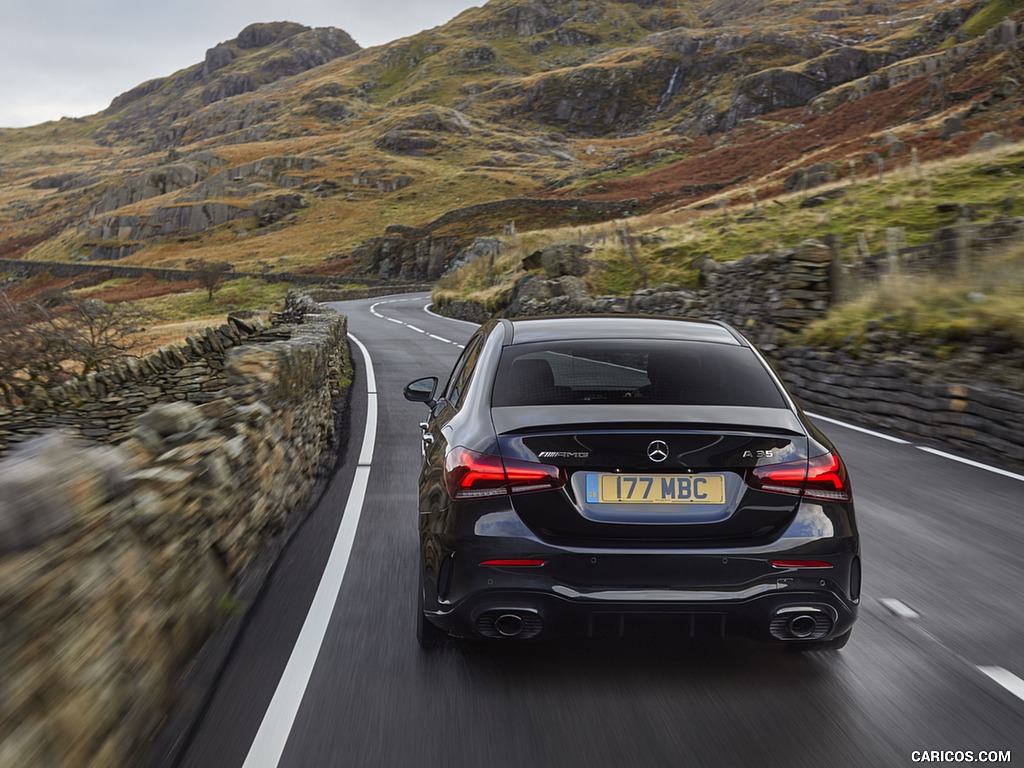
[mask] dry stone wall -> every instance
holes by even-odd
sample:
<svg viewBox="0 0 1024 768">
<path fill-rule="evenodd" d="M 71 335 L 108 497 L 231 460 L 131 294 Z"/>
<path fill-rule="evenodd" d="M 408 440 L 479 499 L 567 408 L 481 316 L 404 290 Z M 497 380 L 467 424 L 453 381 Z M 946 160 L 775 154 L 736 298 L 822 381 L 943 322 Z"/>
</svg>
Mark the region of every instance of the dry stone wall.
<svg viewBox="0 0 1024 768">
<path fill-rule="evenodd" d="M 732 262 L 718 263 L 708 258 L 702 266 L 700 279 L 703 287 L 697 290 L 687 290 L 670 285 L 638 290 L 628 297 L 589 296 L 581 278 L 571 274 L 556 275 L 561 270 L 556 264 L 545 267 L 545 275 L 530 275 L 517 284 L 505 315 L 512 317 L 538 316 L 581 313 L 620 313 L 712 318 L 729 322 L 765 348 L 774 348 L 784 336 L 825 315 L 833 293 L 834 254 L 830 247 L 817 240 L 808 240 L 794 250 L 748 256 Z M 443 306 L 440 311 L 466 319 L 478 319 L 480 315 L 467 301 Z"/>
<path fill-rule="evenodd" d="M 821 350 L 807 346 L 777 349 L 774 358 L 779 373 L 807 410 L 861 423 L 886 432 L 959 448 L 967 455 L 1003 465 L 1024 466 L 1024 394 L 990 384 L 983 375 L 970 382 L 931 374 L 905 360 L 855 357 L 843 351 Z"/>
<path fill-rule="evenodd" d="M 126 439 L 117 446 L 87 445 L 56 431 L 20 444 L 0 466 L 0 670 L 0 766 L 127 766 L 139 761 L 146 740 L 168 709 L 182 669 L 213 629 L 238 608 L 236 592 L 271 544 L 294 525 L 294 513 L 313 488 L 336 437 L 335 404 L 346 388 L 348 371 L 344 316 L 293 312 L 270 335 L 263 333 L 257 343 L 237 344 L 223 353 L 223 388 L 206 402 L 172 401 L 157 404 L 137 418 Z"/>
<path fill-rule="evenodd" d="M 39 387 L 24 405 L 0 411 L 0 457 L 13 445 L 53 428 L 65 428 L 83 437 L 102 442 L 119 442 L 125 438 L 135 418 L 155 403 L 176 400 L 201 403 L 216 399 L 227 383 L 224 361 L 227 351 L 247 342 L 272 341 L 288 331 L 268 329 L 258 317 L 248 321 L 230 317 L 226 323 L 218 328 L 203 329 L 198 335 L 188 337 L 180 346 L 163 348 L 141 359 L 132 359 L 108 369 L 48 390 Z"/>
</svg>

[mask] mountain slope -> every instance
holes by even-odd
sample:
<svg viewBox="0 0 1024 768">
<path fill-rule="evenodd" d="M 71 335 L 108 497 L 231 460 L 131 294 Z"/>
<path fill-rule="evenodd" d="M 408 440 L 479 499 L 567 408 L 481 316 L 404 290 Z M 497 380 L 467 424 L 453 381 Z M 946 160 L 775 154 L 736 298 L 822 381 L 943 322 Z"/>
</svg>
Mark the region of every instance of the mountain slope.
<svg viewBox="0 0 1024 768">
<path fill-rule="evenodd" d="M 491 0 L 442 26 L 377 48 L 361 50 L 344 31 L 282 22 L 249 26 L 235 39 L 210 48 L 203 63 L 133 88 L 96 116 L 0 132 L 0 257 L 184 267 L 194 258 L 226 262 L 253 272 L 307 271 L 347 279 L 370 277 L 436 278 L 475 237 L 549 224 L 568 210 L 536 203 L 548 199 L 578 201 L 571 219 L 582 222 L 699 202 L 711 195 L 773 194 L 823 163 L 833 176 L 847 168 L 909 162 L 911 148 L 923 159 L 963 153 L 985 132 L 996 130 L 1011 138 L 1023 114 L 1019 47 L 1024 3 L 999 0 L 828 2 L 738 0 Z M 469 209 L 441 227 L 430 223 L 463 207 Z M 587 201 L 634 201 L 614 206 L 587 206 Z M 505 200 L 499 208 L 477 204 Z"/>
</svg>

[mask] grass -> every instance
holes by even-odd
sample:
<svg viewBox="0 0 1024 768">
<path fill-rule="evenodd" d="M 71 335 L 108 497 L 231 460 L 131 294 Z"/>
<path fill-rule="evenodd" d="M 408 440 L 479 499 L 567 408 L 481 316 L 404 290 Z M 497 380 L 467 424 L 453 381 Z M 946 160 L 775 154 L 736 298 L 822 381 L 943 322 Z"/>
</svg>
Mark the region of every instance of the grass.
<svg viewBox="0 0 1024 768">
<path fill-rule="evenodd" d="M 958 213 L 939 210 L 939 203 L 970 204 L 981 223 L 997 215 L 1024 216 L 1024 200 L 1017 196 L 1024 170 L 1024 147 L 1013 145 L 998 151 L 925 165 L 921 177 L 912 168 L 889 173 L 879 182 L 875 176 L 864 176 L 854 185 L 839 181 L 846 194 L 818 208 L 800 208 L 801 199 L 825 191 L 827 187 L 759 202 L 758 217 L 743 218 L 752 211 L 749 194 L 740 196 L 744 204 L 713 212 L 685 209 L 638 217 L 627 222 L 637 245 L 638 258 L 648 274 L 648 288 L 667 282 L 685 288 L 697 287 L 696 262 L 707 254 L 719 262 L 794 246 L 811 237 L 837 236 L 848 259 L 857 257 L 858 236 L 862 234 L 873 252 L 883 252 L 888 228 L 904 228 L 908 245 L 932 241 L 936 230 L 957 224 Z M 824 346 L 839 346 L 871 327 L 927 339 L 940 346 L 955 346 L 986 335 L 1005 334 L 1024 347 L 1024 247 L 1012 252 L 979 260 L 967 278 L 902 277 L 858 292 L 855 298 L 832 310 L 827 318 L 808 328 L 797 340 Z M 567 240 L 588 242 L 597 265 L 585 278 L 592 294 L 625 295 L 643 286 L 639 275 L 616 234 L 617 223 L 527 232 L 495 259 L 492 269 L 483 258 L 439 280 L 433 296 L 437 302 L 471 298 L 493 312 L 504 308 L 515 282 L 526 274 L 521 267 L 522 258 L 546 244 Z"/>
<path fill-rule="evenodd" d="M 288 290 L 295 286 L 285 283 L 266 283 L 258 279 L 243 278 L 224 283 L 214 294 L 212 302 L 208 297 L 206 289 L 199 289 L 138 301 L 138 305 L 157 316 L 163 322 L 168 323 L 215 316 L 220 316 L 219 324 L 223 322 L 223 316 L 232 311 L 250 309 L 256 310 L 280 307 Z"/>
<path fill-rule="evenodd" d="M 962 32 L 968 36 L 975 36 L 983 34 L 1007 17 L 1011 13 L 1024 7 L 1024 0 L 991 0 L 987 5 L 968 19 L 961 28 Z"/>
<path fill-rule="evenodd" d="M 833 309 L 827 317 L 808 326 L 795 341 L 830 348 L 851 346 L 855 349 L 863 342 L 865 329 L 870 329 L 923 340 L 925 344 L 947 354 L 963 344 L 1000 338 L 1019 349 L 1024 349 L 1024 246 L 1019 245 L 1001 254 L 980 258 L 973 263 L 968 274 L 956 276 L 906 275 L 885 278 L 875 285 L 864 287 L 856 298 Z"/>
</svg>

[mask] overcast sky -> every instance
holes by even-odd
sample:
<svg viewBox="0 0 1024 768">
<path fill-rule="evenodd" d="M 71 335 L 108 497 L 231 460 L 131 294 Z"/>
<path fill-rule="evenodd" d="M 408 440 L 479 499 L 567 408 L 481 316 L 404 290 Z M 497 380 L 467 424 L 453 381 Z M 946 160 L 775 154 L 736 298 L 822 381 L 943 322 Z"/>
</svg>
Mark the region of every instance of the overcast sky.
<svg viewBox="0 0 1024 768">
<path fill-rule="evenodd" d="M 104 109 L 114 97 L 140 83 L 203 61 L 206 49 L 234 37 L 249 23 L 286 20 L 312 26 L 334 26 L 345 30 L 363 47 L 376 45 L 442 24 L 471 6 L 484 4 L 484 0 L 243 0 L 183 0 L 156 3 L 149 0 L 0 0 L 0 128 L 32 125 L 66 116 L 84 116 Z"/>
</svg>

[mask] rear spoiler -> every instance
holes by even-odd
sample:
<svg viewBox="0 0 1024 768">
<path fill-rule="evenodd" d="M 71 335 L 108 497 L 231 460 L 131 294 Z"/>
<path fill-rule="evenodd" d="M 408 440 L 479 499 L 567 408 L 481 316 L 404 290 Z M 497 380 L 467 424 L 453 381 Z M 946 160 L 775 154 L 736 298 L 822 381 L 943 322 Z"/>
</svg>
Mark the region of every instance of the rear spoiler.
<svg viewBox="0 0 1024 768">
<path fill-rule="evenodd" d="M 757 432 L 782 432 L 806 437 L 807 431 L 797 415 L 785 408 L 683 405 L 622 404 L 600 406 L 600 422 L 594 423 L 595 405 L 563 405 L 495 407 L 491 409 L 492 420 L 497 434 L 557 431 L 568 428 L 582 428 L 600 429 L 614 425 L 639 429 L 663 430 L 670 425 L 672 429 L 692 429 L 697 430 L 718 429 Z"/>
</svg>

